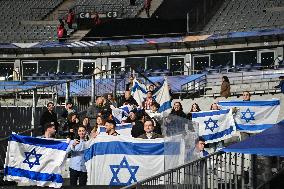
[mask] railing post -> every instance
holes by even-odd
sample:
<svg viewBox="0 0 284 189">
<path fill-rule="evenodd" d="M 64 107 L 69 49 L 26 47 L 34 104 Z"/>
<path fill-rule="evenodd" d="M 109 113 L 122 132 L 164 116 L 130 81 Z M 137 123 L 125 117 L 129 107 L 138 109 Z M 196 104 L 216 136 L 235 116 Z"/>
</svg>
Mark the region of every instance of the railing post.
<svg viewBox="0 0 284 189">
<path fill-rule="evenodd" d="M 90 101 L 91 105 L 95 105 L 95 95 L 96 97 L 95 92 L 95 75 L 92 75 L 91 82 L 92 82 L 91 85 L 91 103 Z"/>
<path fill-rule="evenodd" d="M 65 95 L 65 104 L 69 101 L 70 93 L 70 82 L 68 82 L 70 81 L 66 82 L 66 86 Z"/>
<path fill-rule="evenodd" d="M 36 119 L 36 113 L 37 99 L 37 89 L 33 89 L 33 96 L 32 111 L 32 116 L 31 125 L 31 129 L 35 129 Z"/>
</svg>

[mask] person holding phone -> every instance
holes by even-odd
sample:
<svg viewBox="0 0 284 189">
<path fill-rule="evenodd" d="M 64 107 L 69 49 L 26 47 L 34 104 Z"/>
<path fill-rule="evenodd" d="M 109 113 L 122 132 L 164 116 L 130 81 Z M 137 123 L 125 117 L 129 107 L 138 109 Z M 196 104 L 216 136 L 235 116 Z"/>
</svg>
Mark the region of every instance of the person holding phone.
<svg viewBox="0 0 284 189">
<path fill-rule="evenodd" d="M 73 186 L 77 186 L 79 180 L 79 186 L 85 186 L 87 182 L 87 170 L 85 164 L 84 156 L 84 152 L 86 148 L 85 146 L 86 140 L 85 140 L 87 132 L 86 133 L 86 128 L 82 125 L 78 128 L 77 133 L 74 138 L 74 140 L 71 140 L 67 149 L 67 153 L 71 152 L 70 166 L 69 171 L 70 169 L 70 185 Z"/>
</svg>

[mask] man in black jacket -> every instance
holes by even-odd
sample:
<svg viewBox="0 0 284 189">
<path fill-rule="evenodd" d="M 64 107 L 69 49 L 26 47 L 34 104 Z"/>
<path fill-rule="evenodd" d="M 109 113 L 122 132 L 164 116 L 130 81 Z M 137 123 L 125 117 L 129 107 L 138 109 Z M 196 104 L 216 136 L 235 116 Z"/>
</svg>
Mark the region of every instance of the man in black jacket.
<svg viewBox="0 0 284 189">
<path fill-rule="evenodd" d="M 140 135 L 138 138 L 146 139 L 150 139 L 163 138 L 163 136 L 152 131 L 154 131 L 154 124 L 152 120 L 146 120 L 144 123 L 144 128 L 145 134 Z"/>
<path fill-rule="evenodd" d="M 40 124 L 43 128 L 46 123 L 50 123 L 53 122 L 55 126 L 56 131 L 58 131 L 59 122 L 58 124 L 57 119 L 57 115 L 54 111 L 54 104 L 51 102 L 50 101 L 47 105 L 47 110 L 41 115 L 40 120 Z"/>
</svg>

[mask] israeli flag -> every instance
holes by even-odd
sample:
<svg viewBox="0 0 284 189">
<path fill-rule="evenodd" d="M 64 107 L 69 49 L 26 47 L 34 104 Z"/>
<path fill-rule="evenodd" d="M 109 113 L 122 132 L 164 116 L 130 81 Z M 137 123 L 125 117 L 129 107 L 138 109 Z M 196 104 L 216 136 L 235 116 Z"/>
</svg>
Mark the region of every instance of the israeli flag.
<svg viewBox="0 0 284 189">
<path fill-rule="evenodd" d="M 127 136 L 131 137 L 132 135 L 131 136 L 132 124 L 130 123 L 123 123 L 121 124 L 116 124 L 116 126 L 115 130 L 116 130 L 118 134 L 125 136 Z M 100 133 L 102 135 L 107 135 L 106 132 L 106 130 L 104 126 L 100 126 L 98 129 L 98 133 Z"/>
<path fill-rule="evenodd" d="M 229 138 L 234 134 L 235 134 L 236 128 L 232 113 L 232 110 L 227 109 L 225 110 L 216 110 L 210 111 L 196 112 L 192 112 L 192 121 L 198 123 L 199 132 L 199 136 L 203 137 L 206 141 L 206 143 L 211 143 L 220 141 Z"/>
<path fill-rule="evenodd" d="M 133 83 L 134 83 L 132 88 L 131 93 L 134 99 L 135 99 L 139 106 L 142 106 L 142 104 L 145 98 L 146 98 L 147 90 L 146 86 L 145 85 L 140 83 L 140 82 L 136 80 L 136 77 L 133 81 Z"/>
<path fill-rule="evenodd" d="M 161 113 L 170 113 L 171 109 L 171 99 L 169 91 L 168 82 L 166 77 L 163 84 L 153 95 L 153 97 L 156 101 L 156 102 L 160 104 L 160 108 L 158 111 Z M 137 102 L 141 107 L 146 95 L 147 91 L 146 86 L 140 83 L 139 83 L 135 78 L 134 83 L 132 90 L 132 93 L 133 97 Z"/>
<path fill-rule="evenodd" d="M 86 164 L 88 175 L 88 185 L 106 185 L 119 186 L 128 185 L 164 171 L 165 169 L 165 150 L 164 139 L 154 139 L 150 140 L 144 139 L 136 139 L 123 136 L 99 136 L 94 141 L 90 148 L 86 150 L 85 155 Z M 179 154 L 179 144 L 174 143 L 175 147 L 175 153 Z"/>
<path fill-rule="evenodd" d="M 236 113 L 235 118 L 237 131 L 238 130 L 242 132 L 254 133 L 258 133 L 266 129 L 270 128 L 277 123 L 277 121 L 280 109 L 280 100 L 278 99 L 271 99 L 273 100 L 253 101 L 220 101 L 218 104 L 224 108 L 233 108 Z"/>
<path fill-rule="evenodd" d="M 128 105 L 123 105 L 125 106 L 122 106 L 118 108 L 112 109 L 112 114 L 114 119 L 117 124 L 120 124 L 122 120 L 124 117 L 128 117 L 129 114 L 132 109 L 132 106 Z"/>
<path fill-rule="evenodd" d="M 9 139 L 6 158 L 5 162 L 4 175 L 4 180 L 18 182 L 30 185 L 45 186 L 59 188 L 62 186 L 63 180 L 61 173 L 61 169 L 64 165 L 66 158 L 66 150 L 69 145 L 65 142 L 57 141 L 31 137 L 12 134 Z"/>
</svg>

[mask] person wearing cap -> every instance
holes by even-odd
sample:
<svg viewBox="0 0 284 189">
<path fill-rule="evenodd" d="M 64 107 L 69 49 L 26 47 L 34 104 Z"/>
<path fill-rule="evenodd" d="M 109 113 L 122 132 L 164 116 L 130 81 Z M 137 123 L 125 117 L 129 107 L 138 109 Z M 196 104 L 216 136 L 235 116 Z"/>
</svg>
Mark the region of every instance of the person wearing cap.
<svg viewBox="0 0 284 189">
<path fill-rule="evenodd" d="M 46 123 L 44 126 L 44 135 L 41 136 L 41 138 L 55 138 L 56 130 L 56 128 L 54 122 L 49 122 L 51 123 Z"/>
<path fill-rule="evenodd" d="M 138 138 L 146 139 L 150 139 L 163 138 L 163 136 L 154 132 L 154 124 L 152 120 L 146 120 L 144 123 L 144 129 L 145 133 L 139 136 Z"/>
<path fill-rule="evenodd" d="M 107 135 L 110 135 L 115 136 L 120 135 L 116 132 L 115 127 L 116 129 L 116 122 L 113 120 L 108 120 L 105 122 L 105 126 Z"/>
</svg>

